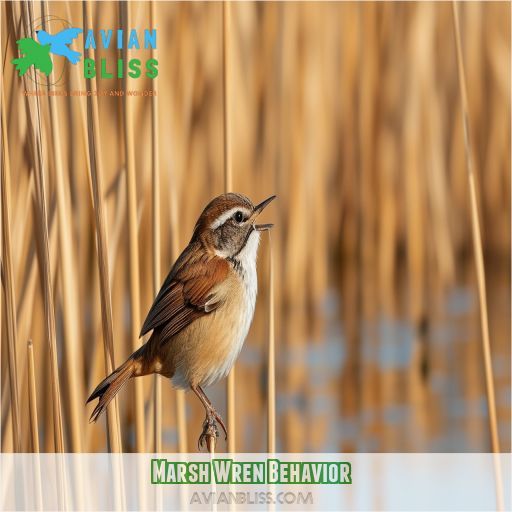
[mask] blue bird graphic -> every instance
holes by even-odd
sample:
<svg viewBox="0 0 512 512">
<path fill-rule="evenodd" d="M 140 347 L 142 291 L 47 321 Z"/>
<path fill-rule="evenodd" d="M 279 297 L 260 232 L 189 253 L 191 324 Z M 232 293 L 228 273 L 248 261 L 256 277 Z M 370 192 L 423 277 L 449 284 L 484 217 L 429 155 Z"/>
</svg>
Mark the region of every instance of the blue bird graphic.
<svg viewBox="0 0 512 512">
<path fill-rule="evenodd" d="M 72 50 L 66 46 L 72 43 L 72 42 L 83 30 L 79 28 L 67 28 L 53 35 L 43 30 L 36 31 L 37 37 L 40 43 L 44 45 L 50 45 L 50 53 L 66 57 L 72 64 L 77 64 L 80 59 L 81 53 Z"/>
</svg>

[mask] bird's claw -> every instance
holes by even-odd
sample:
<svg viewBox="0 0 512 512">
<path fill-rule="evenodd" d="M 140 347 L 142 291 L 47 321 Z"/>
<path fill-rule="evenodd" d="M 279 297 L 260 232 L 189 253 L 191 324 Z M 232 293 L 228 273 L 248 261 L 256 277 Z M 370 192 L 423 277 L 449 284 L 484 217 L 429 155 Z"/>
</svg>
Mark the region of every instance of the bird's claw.
<svg viewBox="0 0 512 512">
<path fill-rule="evenodd" d="M 226 427 L 221 416 L 214 410 L 213 412 L 214 416 L 217 421 L 221 426 L 225 435 L 225 441 L 227 441 L 228 437 L 228 435 Z"/>
<path fill-rule="evenodd" d="M 198 447 L 199 451 L 205 446 L 208 451 L 211 452 L 210 448 L 212 443 L 214 448 L 217 438 L 219 437 L 219 433 L 215 416 L 213 415 L 208 415 L 203 423 L 203 429 L 201 434 L 198 440 Z"/>
</svg>

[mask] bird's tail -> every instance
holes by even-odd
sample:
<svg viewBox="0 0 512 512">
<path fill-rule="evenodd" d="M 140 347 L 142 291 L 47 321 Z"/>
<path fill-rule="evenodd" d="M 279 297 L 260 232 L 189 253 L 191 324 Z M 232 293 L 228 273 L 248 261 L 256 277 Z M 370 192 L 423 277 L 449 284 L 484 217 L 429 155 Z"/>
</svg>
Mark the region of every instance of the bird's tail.
<svg viewBox="0 0 512 512">
<path fill-rule="evenodd" d="M 24 57 L 20 57 L 22 58 L 17 58 L 12 60 L 11 63 L 15 65 L 16 70 L 19 72 L 19 76 L 23 76 L 31 65 L 32 63 L 29 58 Z"/>
<path fill-rule="evenodd" d="M 142 347 L 129 357 L 126 362 L 115 370 L 98 385 L 87 400 L 87 403 L 99 397 L 99 400 L 91 415 L 89 422 L 96 422 L 99 417 L 104 411 L 109 403 L 113 399 L 123 386 L 130 378 L 141 375 L 141 357 Z"/>
</svg>

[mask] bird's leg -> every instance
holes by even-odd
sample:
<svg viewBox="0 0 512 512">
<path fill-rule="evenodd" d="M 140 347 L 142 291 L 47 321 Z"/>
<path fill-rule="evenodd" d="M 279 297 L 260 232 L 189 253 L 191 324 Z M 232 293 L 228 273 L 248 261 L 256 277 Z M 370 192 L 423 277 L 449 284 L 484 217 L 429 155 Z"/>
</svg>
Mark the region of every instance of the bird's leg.
<svg viewBox="0 0 512 512">
<path fill-rule="evenodd" d="M 227 429 L 222 418 L 218 413 L 213 406 L 213 405 L 206 395 L 204 391 L 201 387 L 202 386 L 197 386 L 197 388 L 209 405 L 215 417 L 215 418 L 220 424 L 224 432 L 225 436 L 225 440 L 227 440 L 228 435 L 227 433 Z"/>
<path fill-rule="evenodd" d="M 205 420 L 203 423 L 203 429 L 198 441 L 198 449 L 200 450 L 204 443 L 209 451 L 210 449 L 210 441 L 215 442 L 219 435 L 216 421 L 219 416 L 206 396 L 203 391 L 199 386 L 191 386 L 191 388 L 198 397 L 205 408 L 206 416 Z M 225 427 L 222 421 L 220 422 L 225 432 Z"/>
</svg>

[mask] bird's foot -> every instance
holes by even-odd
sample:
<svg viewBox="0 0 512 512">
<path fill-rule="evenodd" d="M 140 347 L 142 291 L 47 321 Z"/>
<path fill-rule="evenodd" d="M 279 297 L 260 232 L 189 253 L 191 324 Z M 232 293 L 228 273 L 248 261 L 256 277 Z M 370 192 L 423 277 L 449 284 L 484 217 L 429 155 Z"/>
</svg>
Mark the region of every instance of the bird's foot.
<svg viewBox="0 0 512 512">
<path fill-rule="evenodd" d="M 226 427 L 222 418 L 215 410 L 214 408 L 212 411 L 212 412 L 215 418 L 219 424 L 220 424 L 225 435 L 225 440 L 227 441 L 228 436 Z"/>
<path fill-rule="evenodd" d="M 216 416 L 213 412 L 209 412 L 206 417 L 203 423 L 203 429 L 201 434 L 198 440 L 198 448 L 200 452 L 204 445 L 206 447 L 207 451 L 212 452 L 212 444 L 215 448 L 216 441 L 219 436 L 219 433 L 216 420 Z"/>
</svg>

